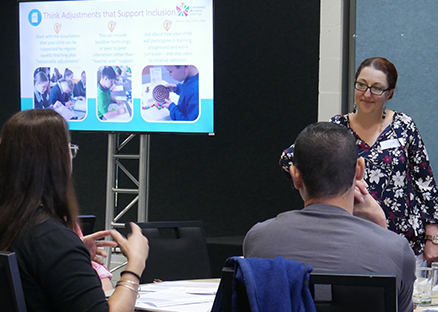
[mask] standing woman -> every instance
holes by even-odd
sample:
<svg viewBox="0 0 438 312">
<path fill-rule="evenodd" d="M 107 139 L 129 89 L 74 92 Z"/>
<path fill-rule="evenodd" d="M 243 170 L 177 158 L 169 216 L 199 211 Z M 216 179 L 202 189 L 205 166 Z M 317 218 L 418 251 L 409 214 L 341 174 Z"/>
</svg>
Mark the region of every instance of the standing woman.
<svg viewBox="0 0 438 312">
<path fill-rule="evenodd" d="M 74 231 L 77 220 L 78 208 L 74 193 L 71 174 L 72 166 L 72 158 L 70 140 L 67 124 L 63 118 L 53 110 L 25 110 L 16 114 L 6 123 L 1 133 L 0 148 L 0 250 L 15 251 L 18 264 L 28 311 L 70 311 L 74 312 L 109 311 L 133 311 L 138 292 L 139 277 L 144 268 L 149 249 L 147 239 L 142 235 L 138 226 L 132 223 L 132 235 L 126 240 L 116 231 L 112 230 L 98 232 L 85 237 L 81 240 Z M 110 299 L 106 300 L 99 278 L 90 261 L 102 253 L 96 246 L 115 246 L 114 242 L 96 240 L 109 235 L 114 238 L 128 259 L 126 269 Z"/>
<path fill-rule="evenodd" d="M 381 57 L 373 57 L 363 61 L 356 72 L 355 81 L 355 98 L 356 108 L 353 113 L 334 116 L 330 121 L 343 125 L 348 128 L 355 137 L 360 156 L 365 159 L 366 169 L 364 178 L 368 185 L 369 193 L 379 202 L 385 213 L 389 229 L 406 237 L 417 256 L 417 261 L 427 260 L 429 264 L 433 261 L 438 261 L 438 232 L 437 221 L 438 193 L 426 149 L 415 123 L 409 116 L 401 112 L 386 109 L 385 102 L 393 97 L 397 79 L 397 71 L 394 65 L 386 59 Z"/>
</svg>

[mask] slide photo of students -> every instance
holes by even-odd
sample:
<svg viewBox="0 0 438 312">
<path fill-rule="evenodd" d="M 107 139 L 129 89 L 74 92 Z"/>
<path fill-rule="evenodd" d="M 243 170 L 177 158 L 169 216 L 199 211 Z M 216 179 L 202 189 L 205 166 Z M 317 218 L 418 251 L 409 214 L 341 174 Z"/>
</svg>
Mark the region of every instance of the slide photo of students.
<svg viewBox="0 0 438 312">
<path fill-rule="evenodd" d="M 126 122 L 132 120 L 132 88 L 131 69 L 126 66 L 103 66 L 98 69 L 97 76 L 97 115 L 100 120 L 110 122 Z"/>
<path fill-rule="evenodd" d="M 87 103 L 85 90 L 86 76 L 86 72 L 78 67 L 65 67 L 63 74 L 63 78 L 68 81 L 71 81 L 73 85 L 71 94 L 70 95 L 70 100 L 74 106 L 71 109 L 75 116 L 70 120 L 82 120 L 86 116 L 87 112 Z"/>
<path fill-rule="evenodd" d="M 63 74 L 60 74 L 60 70 L 58 68 L 40 67 L 34 70 L 34 108 L 39 109 L 54 109 L 64 117 L 68 121 L 79 121 L 85 119 L 87 112 L 87 104 L 85 95 L 75 95 L 76 83 L 79 79 L 74 77 L 74 70 L 80 73 L 80 69 L 66 68 L 62 69 Z M 55 77 L 53 79 L 49 77 Z"/>
<path fill-rule="evenodd" d="M 142 81 L 141 110 L 143 119 L 147 121 L 170 121 L 193 122 L 199 117 L 199 75 L 197 67 L 193 65 L 165 65 L 163 66 L 147 66 L 143 69 L 142 76 Z"/>
<path fill-rule="evenodd" d="M 47 108 L 51 105 L 49 101 L 50 87 L 49 75 L 45 68 L 38 68 L 34 73 L 34 109 L 43 109 Z"/>
</svg>

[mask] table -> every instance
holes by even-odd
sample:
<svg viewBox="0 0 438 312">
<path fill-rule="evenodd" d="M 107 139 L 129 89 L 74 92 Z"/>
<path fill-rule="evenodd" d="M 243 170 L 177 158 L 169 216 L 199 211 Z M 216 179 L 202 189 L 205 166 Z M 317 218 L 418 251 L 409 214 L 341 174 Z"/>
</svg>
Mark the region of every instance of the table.
<svg viewBox="0 0 438 312">
<path fill-rule="evenodd" d="M 137 300 L 135 306 L 135 311 L 164 312 L 208 312 L 211 310 L 215 297 L 217 289 L 219 285 L 220 279 L 200 279 L 196 280 L 168 281 L 158 283 L 142 284 L 141 287 L 140 296 Z M 107 296 L 111 293 L 106 292 Z"/>
<path fill-rule="evenodd" d="M 414 312 L 430 312 L 434 311 L 438 312 L 438 298 L 433 298 L 432 303 L 430 306 L 419 306 L 414 309 Z"/>
<path fill-rule="evenodd" d="M 72 110 L 75 116 L 70 120 L 81 120 L 86 116 L 87 112 L 87 100 L 85 99 L 73 99 L 72 101 L 74 105 Z"/>
</svg>

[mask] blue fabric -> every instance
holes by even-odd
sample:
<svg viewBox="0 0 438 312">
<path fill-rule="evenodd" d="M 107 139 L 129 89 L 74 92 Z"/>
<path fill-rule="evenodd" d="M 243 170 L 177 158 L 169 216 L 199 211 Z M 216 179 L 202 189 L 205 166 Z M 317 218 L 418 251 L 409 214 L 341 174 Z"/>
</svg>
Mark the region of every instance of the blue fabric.
<svg viewBox="0 0 438 312">
<path fill-rule="evenodd" d="M 232 311 L 237 311 L 235 287 L 236 283 L 242 283 L 246 288 L 252 312 L 280 311 L 283 312 L 312 312 L 316 311 L 310 291 L 308 286 L 312 267 L 293 260 L 284 259 L 281 256 L 274 259 L 248 258 L 233 257 L 228 259 L 226 266 L 234 267 L 235 275 L 233 283 L 233 288 Z M 212 311 L 215 312 L 222 310 L 217 308 L 217 302 Z"/>
</svg>

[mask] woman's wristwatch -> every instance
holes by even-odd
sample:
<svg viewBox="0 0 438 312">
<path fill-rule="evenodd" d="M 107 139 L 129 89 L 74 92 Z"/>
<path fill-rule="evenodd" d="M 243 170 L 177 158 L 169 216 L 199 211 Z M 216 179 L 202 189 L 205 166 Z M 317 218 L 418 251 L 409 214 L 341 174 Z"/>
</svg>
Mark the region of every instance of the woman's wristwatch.
<svg viewBox="0 0 438 312">
<path fill-rule="evenodd" d="M 438 245 L 438 235 L 425 235 L 425 239 L 428 240 L 433 241 L 431 242 L 435 245 Z"/>
</svg>

